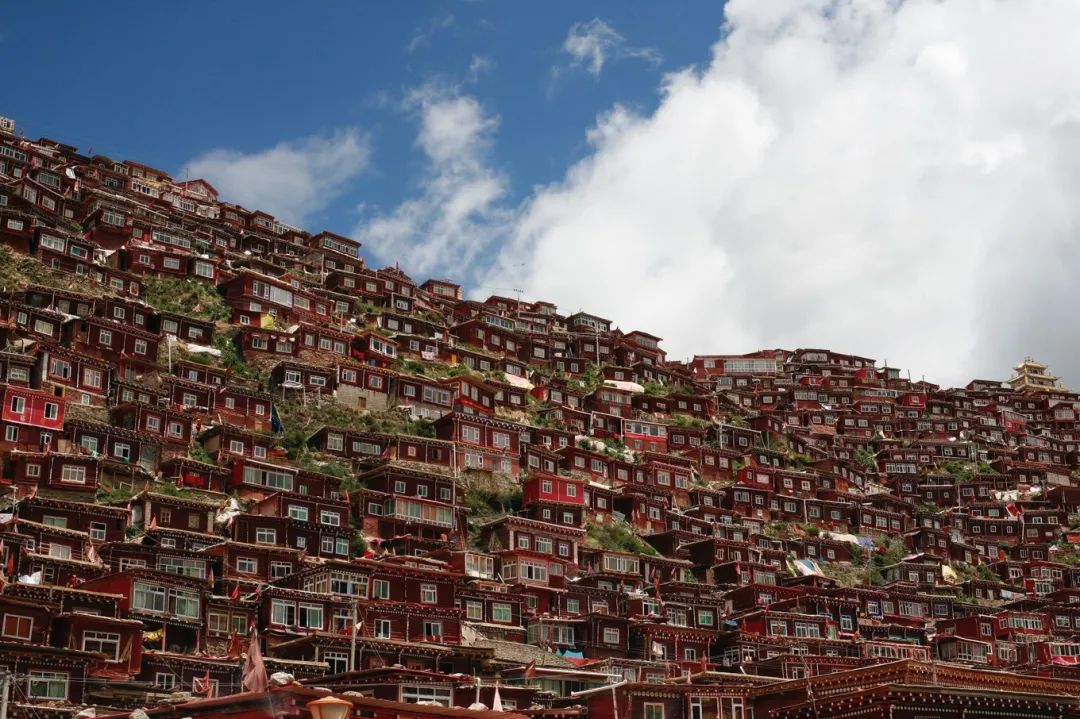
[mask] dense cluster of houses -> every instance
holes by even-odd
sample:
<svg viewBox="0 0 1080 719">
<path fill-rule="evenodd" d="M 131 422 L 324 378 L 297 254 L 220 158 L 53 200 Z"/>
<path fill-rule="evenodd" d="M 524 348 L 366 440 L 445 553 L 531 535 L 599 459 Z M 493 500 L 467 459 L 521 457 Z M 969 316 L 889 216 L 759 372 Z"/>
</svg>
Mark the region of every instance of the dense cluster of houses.
<svg viewBox="0 0 1080 719">
<path fill-rule="evenodd" d="M 465 716 L 478 704 L 517 716 L 670 719 L 859 716 L 1080 717 L 1080 399 L 1038 362 L 1026 358 L 1007 381 L 975 380 L 961 388 L 942 388 L 866 358 L 819 348 L 668 359 L 660 338 L 585 312 L 565 315 L 552 303 L 497 296 L 474 302 L 448 280 L 415 281 L 396 267 L 371 268 L 355 240 L 330 232 L 311 233 L 223 200 L 206 180 L 179 181 L 144 164 L 86 155 L 53 139 L 26 140 L 3 120 L 0 132 L 0 669 L 9 673 L 12 717 L 72 716 L 82 708 L 179 716 L 249 712 L 243 668 L 257 645 L 266 673 L 291 679 L 266 695 L 294 707 L 318 686 L 351 696 L 358 716 L 399 716 L 386 707 L 408 702 L 410 717 Z"/>
</svg>

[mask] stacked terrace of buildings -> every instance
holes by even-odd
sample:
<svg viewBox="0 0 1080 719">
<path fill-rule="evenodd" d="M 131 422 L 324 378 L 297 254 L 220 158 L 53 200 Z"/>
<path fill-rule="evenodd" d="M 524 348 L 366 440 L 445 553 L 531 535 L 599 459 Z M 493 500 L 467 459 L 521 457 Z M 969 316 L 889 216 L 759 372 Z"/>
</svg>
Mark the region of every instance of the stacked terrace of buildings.
<svg viewBox="0 0 1080 719">
<path fill-rule="evenodd" d="M 240 695 L 248 637 L 257 635 L 268 670 L 377 701 L 434 702 L 450 707 L 500 703 L 525 715 L 697 719 L 833 715 L 961 716 L 945 709 L 971 706 L 970 716 L 1080 717 L 1080 473 L 1080 398 L 1030 358 L 1006 381 L 980 380 L 953 389 L 913 380 L 870 358 L 810 347 L 669 361 L 659 337 L 585 312 L 563 315 L 553 303 L 495 296 L 476 302 L 446 278 L 417 282 L 395 267 L 369 267 L 357 241 L 328 231 L 311 233 L 224 200 L 205 180 L 180 181 L 140 163 L 86 155 L 53 139 L 27 140 L 0 127 L 0 424 L 0 665 L 14 674 L 12 717 L 71 716 L 83 706 L 121 712 L 194 697 Z M 198 701 L 176 717 L 203 713 Z"/>
</svg>

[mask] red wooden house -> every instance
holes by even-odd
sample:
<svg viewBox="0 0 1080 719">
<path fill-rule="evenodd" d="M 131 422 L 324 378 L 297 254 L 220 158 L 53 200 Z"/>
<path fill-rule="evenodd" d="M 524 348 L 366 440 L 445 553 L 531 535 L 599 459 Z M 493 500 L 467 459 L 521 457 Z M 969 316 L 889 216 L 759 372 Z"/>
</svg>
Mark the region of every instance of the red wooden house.
<svg viewBox="0 0 1080 719">
<path fill-rule="evenodd" d="M 64 325 L 72 320 L 72 318 L 56 310 L 44 307 L 35 307 L 16 300 L 7 299 L 0 302 L 0 321 L 7 325 L 20 334 L 35 340 L 41 340 L 51 343 L 57 343 L 62 341 Z"/>
<path fill-rule="evenodd" d="M 113 370 L 111 363 L 103 359 L 98 359 L 57 346 L 49 346 L 42 349 L 39 356 L 42 375 L 42 383 L 41 388 L 75 403 L 85 405 L 104 406 L 110 393 Z"/>
<path fill-rule="evenodd" d="M 350 498 L 354 508 L 354 515 L 361 518 L 365 532 L 371 536 L 390 537 L 410 534 L 443 542 L 463 540 L 465 532 L 465 509 L 460 503 L 457 483 L 451 474 L 386 463 L 360 476 L 364 487 L 353 492 Z"/>
<path fill-rule="evenodd" d="M 334 391 L 337 378 L 337 370 L 335 366 L 317 365 L 293 361 L 280 361 L 270 370 L 270 379 L 273 386 L 279 389 L 316 393 L 330 393 Z"/>
<path fill-rule="evenodd" d="M 225 424 L 214 424 L 200 433 L 195 439 L 206 453 L 218 463 L 222 463 L 230 456 L 243 456 L 266 460 L 274 452 L 277 441 L 274 436 L 252 432 L 242 428 Z"/>
<path fill-rule="evenodd" d="M 255 432 L 267 432 L 272 430 L 272 399 L 268 393 L 238 384 L 227 384 L 216 388 L 213 404 L 214 412 L 222 421 L 242 427 Z"/>
<path fill-rule="evenodd" d="M 88 581 L 81 585 L 80 589 L 120 595 L 116 605 L 122 618 L 137 619 L 155 636 L 151 646 L 155 645 L 163 651 L 197 653 L 203 645 L 203 611 L 207 595 L 206 581 L 148 568 L 133 568 Z"/>
<path fill-rule="evenodd" d="M 214 386 L 190 381 L 177 377 L 167 375 L 160 377 L 160 387 L 166 396 L 166 404 L 176 410 L 206 414 L 215 408 L 215 399 L 218 388 Z"/>
<path fill-rule="evenodd" d="M 457 467 L 463 469 L 482 469 L 513 475 L 520 470 L 520 438 L 528 426 L 491 417 L 454 412 L 444 416 L 435 422 L 436 436 L 440 439 L 456 442 Z"/>
<path fill-rule="evenodd" d="M 73 530 L 86 534 L 90 542 L 99 543 L 124 540 L 129 513 L 126 509 L 66 498 L 56 498 L 35 495 L 24 497 L 19 504 L 19 517 L 41 524 Z"/>
<path fill-rule="evenodd" d="M 65 430 L 74 445 L 92 454 L 126 465 L 137 466 L 149 472 L 156 472 L 161 458 L 161 449 L 164 441 L 158 436 L 135 430 L 128 430 L 108 424 L 79 420 L 72 420 L 65 423 Z"/>
<path fill-rule="evenodd" d="M 42 452 L 38 451 L 29 452 L 19 451 L 9 455 L 9 463 L 7 467 L 8 477 L 13 484 L 25 487 L 38 487 L 72 491 L 82 491 L 91 495 L 98 490 L 99 483 L 100 463 L 99 459 L 88 454 L 59 451 Z"/>
<path fill-rule="evenodd" d="M 64 411 L 66 402 L 49 393 L 11 384 L 0 384 L 0 449 L 17 449 L 42 450 L 55 445 L 56 435 L 64 427 Z"/>
<path fill-rule="evenodd" d="M 166 444 L 175 447 L 186 447 L 192 442 L 192 423 L 190 414 L 152 405 L 140 403 L 125 403 L 116 406 L 110 410 L 110 421 L 117 427 L 160 436 Z"/>
<path fill-rule="evenodd" d="M 523 481 L 523 505 L 533 519 L 575 527 L 583 527 L 585 516 L 585 480 L 548 473 L 537 472 L 532 474 Z"/>
<path fill-rule="evenodd" d="M 116 364 L 118 376 L 130 378 L 137 372 L 141 372 L 156 366 L 160 339 L 159 335 L 110 319 L 92 316 L 83 318 L 69 326 L 65 339 L 75 350 L 103 360 L 108 360 Z"/>
<path fill-rule="evenodd" d="M 398 343 L 373 331 L 367 331 L 360 333 L 351 340 L 350 353 L 353 358 L 364 364 L 379 367 L 390 367 L 396 363 L 398 354 Z"/>
<path fill-rule="evenodd" d="M 279 545 L 305 551 L 314 556 L 345 559 L 351 556 L 353 531 L 349 523 L 349 508 L 345 500 L 282 491 L 272 494 L 251 505 L 245 513 L 236 516 L 232 524 L 232 539 L 251 544 L 275 546 Z"/>
</svg>

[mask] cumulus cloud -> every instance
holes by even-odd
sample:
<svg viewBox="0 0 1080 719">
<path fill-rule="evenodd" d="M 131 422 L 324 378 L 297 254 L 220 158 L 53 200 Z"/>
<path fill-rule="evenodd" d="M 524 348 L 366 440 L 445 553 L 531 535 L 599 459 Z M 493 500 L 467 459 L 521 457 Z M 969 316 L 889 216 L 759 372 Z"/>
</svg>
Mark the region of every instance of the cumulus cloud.
<svg viewBox="0 0 1080 719">
<path fill-rule="evenodd" d="M 282 143 L 262 151 L 245 153 L 230 149 L 215 149 L 194 158 L 182 168 L 181 175 L 193 178 L 205 178 L 213 184 L 225 200 L 253 209 L 263 210 L 290 224 L 302 224 L 311 214 L 324 208 L 344 190 L 344 184 L 367 168 L 370 160 L 369 138 L 355 128 L 337 130 L 331 134 Z"/>
<path fill-rule="evenodd" d="M 526 288 L 529 295 L 557 302 L 565 311 L 586 309 L 661 335 L 674 358 L 708 352 L 745 352 L 764 347 L 824 346 L 878 358 L 936 381 L 961 384 L 974 376 L 1005 378 L 1014 362 L 1031 352 L 1080 386 L 1080 336 L 1073 329 L 1073 309 L 1080 305 L 1080 246 L 1075 236 L 1080 220 L 1080 44 L 1075 41 L 1080 5 L 1066 0 L 1025 3 L 979 0 L 729 0 L 725 27 L 707 68 L 683 70 L 666 78 L 659 107 L 649 116 L 613 107 L 589 131 L 590 152 L 559 183 L 540 189 L 521 209 L 499 258 L 479 284 Z M 612 40 L 571 44 L 585 69 L 599 73 L 612 46 Z"/>
<path fill-rule="evenodd" d="M 426 167 L 415 194 L 390 211 L 367 217 L 356 227 L 355 234 L 374 253 L 385 260 L 400 261 L 413 272 L 447 274 L 473 280 L 473 261 L 503 233 L 511 215 L 503 205 L 507 190 L 507 177 L 489 164 L 491 141 L 499 123 L 498 117 L 488 113 L 474 97 L 460 93 L 455 89 L 429 84 L 412 91 L 406 99 L 404 108 L 418 117 L 419 129 L 416 144 L 425 157 Z"/>
<path fill-rule="evenodd" d="M 630 46 L 622 35 L 616 31 L 612 25 L 598 18 L 589 20 L 576 23 L 570 28 L 562 46 L 563 52 L 569 56 L 569 63 L 572 68 L 584 69 L 595 77 L 600 75 L 606 62 L 613 59 L 632 58 L 639 58 L 654 64 L 659 63 L 661 57 L 654 48 Z"/>
</svg>

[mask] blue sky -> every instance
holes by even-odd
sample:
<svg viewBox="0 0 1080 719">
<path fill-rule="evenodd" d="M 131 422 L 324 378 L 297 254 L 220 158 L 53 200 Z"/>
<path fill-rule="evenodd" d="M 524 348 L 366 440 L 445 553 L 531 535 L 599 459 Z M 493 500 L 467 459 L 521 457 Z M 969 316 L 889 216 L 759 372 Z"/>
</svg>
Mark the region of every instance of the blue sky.
<svg viewBox="0 0 1080 719">
<path fill-rule="evenodd" d="M 386 2 L 193 2 L 7 3 L 0 21 L 0 59 L 7 70 L 0 108 L 32 137 L 49 136 L 94 151 L 212 180 L 226 198 L 314 230 L 331 229 L 360 238 L 373 265 L 397 262 L 418 281 L 437 275 L 461 281 L 473 297 L 520 288 L 525 298 L 553 301 L 565 312 L 586 310 L 661 336 L 672 357 L 776 347 L 824 347 L 882 359 L 931 380 L 964 383 L 973 376 L 1000 377 L 1028 353 L 1080 385 L 1080 333 L 1065 332 L 1079 303 L 1080 151 L 1080 4 L 1064 0 L 1025 4 L 1006 0 L 686 0 Z"/>
<path fill-rule="evenodd" d="M 537 185 L 562 179 L 569 165 L 587 151 L 586 133 L 600 113 L 619 103 L 647 112 L 655 106 L 664 72 L 707 61 L 722 22 L 722 3 L 714 2 L 477 2 L 349 2 L 303 3 L 282 2 L 174 3 L 116 2 L 96 5 L 21 3 L 8 10 L 0 28 L 0 60 L 17 71 L 8 75 L 0 114 L 14 117 L 29 136 L 48 136 L 121 159 L 130 158 L 176 173 L 189 161 L 217 148 L 254 154 L 283 142 L 328 136 L 344 127 L 364 134 L 369 152 L 365 171 L 345 178 L 330 205 L 303 214 L 307 228 L 353 232 L 361 202 L 369 212 L 388 211 L 415 192 L 425 168 L 425 156 L 417 147 L 418 118 L 401 104 L 414 89 L 433 83 L 476 99 L 488 118 L 495 118 L 485 161 L 505 178 L 504 206 L 515 206 Z M 595 75 L 589 62 L 576 66 L 563 47 L 572 26 L 599 19 L 623 38 L 621 46 L 607 49 L 603 71 Z M 47 42 L 51 28 L 79 28 Z"/>
</svg>

